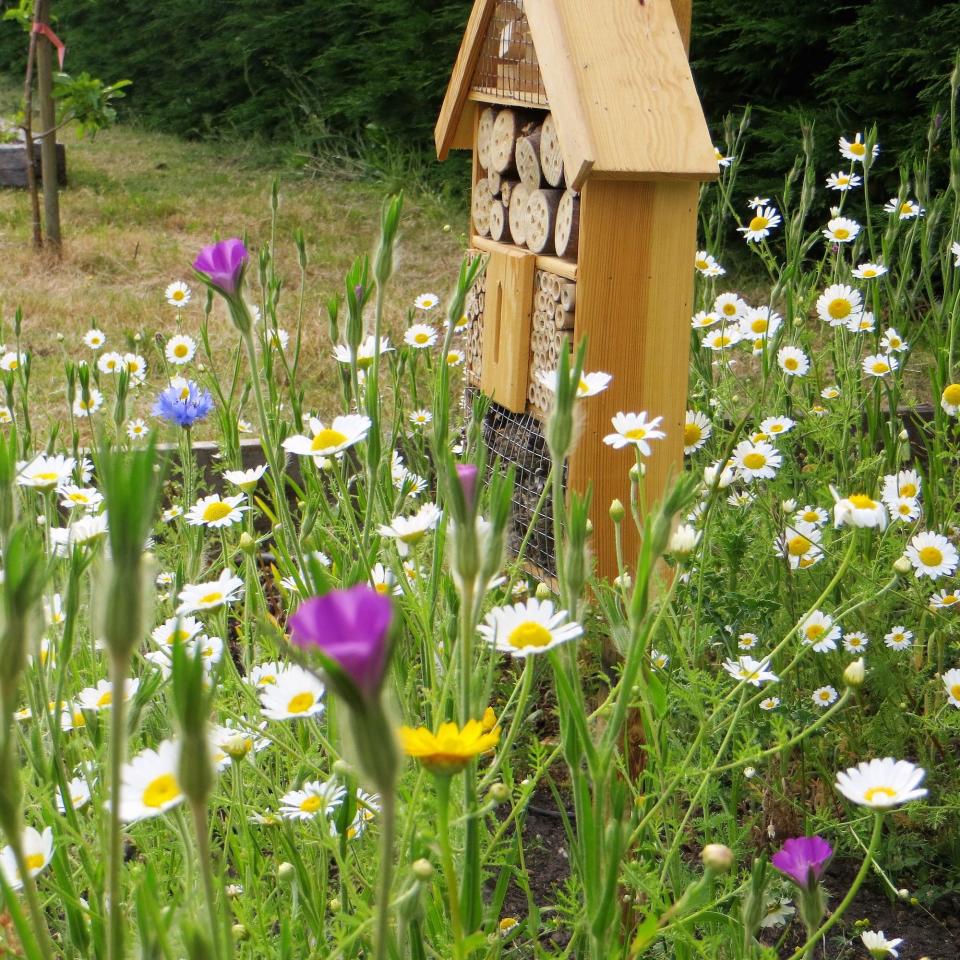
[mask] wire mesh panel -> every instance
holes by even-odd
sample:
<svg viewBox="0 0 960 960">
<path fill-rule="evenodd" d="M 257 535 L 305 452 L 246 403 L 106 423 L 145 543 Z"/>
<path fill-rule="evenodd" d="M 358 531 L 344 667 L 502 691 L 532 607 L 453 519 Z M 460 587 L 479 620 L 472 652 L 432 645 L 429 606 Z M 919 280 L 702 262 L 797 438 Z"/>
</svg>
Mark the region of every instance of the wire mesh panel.
<svg viewBox="0 0 960 960">
<path fill-rule="evenodd" d="M 473 79 L 473 89 L 478 92 L 545 107 L 548 103 L 536 54 L 526 16 L 523 10 L 523 0 L 503 0 L 497 3 L 489 22 L 486 36 Z"/>
<path fill-rule="evenodd" d="M 529 533 L 525 559 L 545 577 L 554 577 L 556 573 L 552 502 L 550 491 L 544 492 L 549 480 L 551 460 L 541 423 L 529 414 L 515 413 L 495 403 L 490 403 L 482 424 L 482 436 L 488 448 L 491 462 L 498 459 L 505 468 L 513 465 L 516 469 L 512 513 L 507 542 L 509 552 L 515 556 Z M 537 508 L 543 495 L 544 501 L 538 514 Z"/>
</svg>

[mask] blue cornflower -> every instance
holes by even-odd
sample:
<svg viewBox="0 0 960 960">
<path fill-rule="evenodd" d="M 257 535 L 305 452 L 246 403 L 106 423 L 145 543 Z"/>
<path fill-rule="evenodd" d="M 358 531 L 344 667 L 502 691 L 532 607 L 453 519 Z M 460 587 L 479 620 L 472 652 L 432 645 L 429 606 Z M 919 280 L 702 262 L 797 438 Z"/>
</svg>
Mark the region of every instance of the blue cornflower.
<svg viewBox="0 0 960 960">
<path fill-rule="evenodd" d="M 206 417 L 213 407 L 213 400 L 208 390 L 202 390 L 195 381 L 178 380 L 160 394 L 152 411 L 154 415 L 172 422 L 182 427 L 188 428 L 198 421 Z"/>
</svg>

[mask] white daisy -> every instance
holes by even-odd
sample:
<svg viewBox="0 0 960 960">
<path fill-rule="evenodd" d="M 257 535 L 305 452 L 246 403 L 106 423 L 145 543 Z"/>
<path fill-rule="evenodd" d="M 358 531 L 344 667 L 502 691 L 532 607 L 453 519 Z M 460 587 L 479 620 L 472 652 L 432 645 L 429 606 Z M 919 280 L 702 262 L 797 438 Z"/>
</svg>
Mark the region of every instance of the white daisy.
<svg viewBox="0 0 960 960">
<path fill-rule="evenodd" d="M 357 366 L 361 371 L 370 367 L 374 361 L 375 346 L 374 337 L 370 335 L 362 341 L 357 350 Z M 342 364 L 350 364 L 351 359 L 349 346 L 338 344 L 334 350 L 334 358 Z M 387 353 L 392 352 L 393 348 L 389 344 L 389 339 L 381 336 L 379 353 L 381 357 Z"/>
<path fill-rule="evenodd" d="M 865 374 L 878 378 L 883 377 L 892 372 L 896 371 L 899 367 L 899 363 L 895 357 L 891 355 L 875 354 L 864 358 L 861 365 Z"/>
<path fill-rule="evenodd" d="M 716 260 L 713 256 L 706 251 L 697 251 L 695 257 L 695 267 L 702 275 L 710 277 L 720 276 L 724 275 L 726 271 Z"/>
<path fill-rule="evenodd" d="M 288 720 L 318 715 L 324 711 L 323 697 L 325 692 L 325 686 L 311 673 L 297 665 L 292 665 L 276 675 L 275 682 L 271 684 L 263 684 L 258 687 L 261 700 L 261 708 L 264 717 L 271 720 Z"/>
<path fill-rule="evenodd" d="M 127 435 L 130 439 L 135 441 L 145 439 L 149 433 L 149 427 L 143 419 L 138 418 L 130 421 L 127 425 L 126 430 Z"/>
<path fill-rule="evenodd" d="M 74 777 L 67 784 L 67 790 L 71 805 L 75 811 L 84 807 L 89 801 L 91 797 L 91 785 L 85 777 Z M 58 812 L 62 814 L 66 814 L 66 805 L 58 787 L 55 791 L 55 801 Z"/>
<path fill-rule="evenodd" d="M 757 443 L 747 440 L 738 443 L 734 449 L 732 455 L 733 462 L 737 468 L 739 475 L 748 481 L 773 478 L 782 464 L 782 456 L 770 443 L 763 441 Z"/>
<path fill-rule="evenodd" d="M 894 500 L 899 497 L 918 498 L 922 489 L 922 478 L 916 470 L 900 470 L 897 474 L 886 475 L 883 480 L 882 493 L 882 500 Z"/>
<path fill-rule="evenodd" d="M 11 372 L 16 370 L 22 366 L 26 361 L 27 355 L 21 352 L 7 351 L 0 356 L 0 370 L 7 372 Z"/>
<path fill-rule="evenodd" d="M 186 584 L 177 596 L 181 602 L 176 612 L 180 614 L 212 609 L 235 602 L 242 596 L 244 585 L 242 579 L 233 575 L 231 569 L 224 569 L 217 580 L 198 584 Z"/>
<path fill-rule="evenodd" d="M 425 503 L 413 517 L 395 517 L 390 523 L 379 526 L 379 532 L 381 536 L 394 538 L 397 544 L 398 552 L 402 557 L 407 555 L 410 547 L 418 543 L 425 537 L 426 533 L 436 527 L 442 515 L 435 503 Z"/>
<path fill-rule="evenodd" d="M 224 472 L 224 479 L 237 487 L 245 493 L 249 494 L 254 490 L 268 468 L 266 464 L 261 464 L 255 467 L 244 470 L 229 470 Z"/>
<path fill-rule="evenodd" d="M 115 352 L 108 352 L 101 355 L 97 362 L 98 369 L 101 373 L 110 374 L 117 374 L 124 366 L 124 359 L 122 354 Z"/>
<path fill-rule="evenodd" d="M 837 643 L 841 636 L 841 629 L 839 624 L 835 624 L 831 616 L 819 610 L 815 610 L 800 623 L 799 631 L 803 645 L 812 645 L 814 652 L 821 653 L 836 649 Z"/>
<path fill-rule="evenodd" d="M 160 647 L 170 647 L 177 641 L 187 643 L 203 631 L 203 624 L 195 618 L 190 616 L 175 616 L 168 619 L 157 627 L 151 633 L 151 639 Z"/>
<path fill-rule="evenodd" d="M 611 419 L 615 432 L 607 435 L 603 438 L 604 443 L 618 449 L 632 445 L 638 449 L 643 456 L 650 456 L 652 451 L 647 441 L 665 438 L 666 434 L 658 428 L 662 420 L 660 415 L 648 421 L 646 411 L 638 413 L 629 413 L 619 412 Z"/>
<path fill-rule="evenodd" d="M 337 416 L 329 427 L 325 427 L 319 419 L 311 417 L 308 423 L 313 436 L 295 435 L 283 440 L 283 446 L 287 451 L 302 456 L 311 456 L 315 458 L 328 457 L 347 449 L 365 439 L 373 422 L 364 415 L 353 414 Z"/>
<path fill-rule="evenodd" d="M 196 342 L 190 337 L 180 333 L 169 338 L 165 348 L 165 356 L 170 363 L 177 365 L 183 365 L 189 363 L 195 355 L 197 347 Z"/>
<path fill-rule="evenodd" d="M 733 162 L 734 156 L 725 156 L 721 150 L 718 147 L 714 146 L 715 159 L 721 169 L 730 165 Z"/>
<path fill-rule="evenodd" d="M 852 274 L 855 278 L 863 280 L 874 279 L 886 274 L 888 271 L 887 267 L 879 263 L 865 262 L 852 270 Z"/>
<path fill-rule="evenodd" d="M 318 816 L 330 817 L 338 808 L 346 795 L 346 788 L 331 778 L 325 781 L 311 781 L 304 783 L 300 790 L 290 791 L 281 797 L 280 815 L 289 820 L 311 820 Z"/>
<path fill-rule="evenodd" d="M 789 432 L 795 425 L 795 421 L 790 418 L 782 416 L 776 417 L 766 417 L 759 425 L 761 431 L 769 436 L 778 436 Z"/>
<path fill-rule="evenodd" d="M 438 335 L 436 328 L 428 324 L 421 323 L 417 323 L 408 328 L 405 332 L 404 336 L 404 340 L 406 344 L 416 349 L 422 349 L 431 347 L 435 345 L 437 341 Z"/>
<path fill-rule="evenodd" d="M 899 955 L 896 948 L 903 942 L 902 938 L 887 939 L 882 931 L 865 931 L 861 933 L 861 940 L 874 960 L 882 960 L 890 955 L 896 959 Z"/>
<path fill-rule="evenodd" d="M 921 517 L 921 506 L 918 499 L 911 497 L 897 497 L 896 499 L 884 501 L 887 506 L 892 520 L 906 523 L 915 521 Z"/>
<path fill-rule="evenodd" d="M 853 188 L 860 186 L 862 182 L 861 177 L 855 174 L 839 171 L 829 175 L 826 180 L 826 184 L 827 188 L 842 192 L 846 192 Z"/>
<path fill-rule="evenodd" d="M 133 353 L 127 353 L 123 355 L 123 364 L 126 368 L 129 374 L 131 384 L 138 384 L 143 382 L 146 378 L 147 368 L 146 360 L 141 355 Z"/>
<path fill-rule="evenodd" d="M 724 660 L 723 667 L 735 680 L 744 681 L 758 688 L 765 682 L 776 682 L 780 679 L 770 669 L 770 660 L 756 660 L 749 656 L 741 656 L 736 660 L 730 659 Z"/>
<path fill-rule="evenodd" d="M 857 766 L 838 773 L 835 788 L 854 803 L 876 809 L 884 809 L 920 798 L 927 794 L 927 789 L 918 787 L 925 775 L 925 771 L 911 762 L 886 758 L 860 762 Z"/>
<path fill-rule="evenodd" d="M 281 675 L 292 669 L 294 665 L 275 661 L 271 661 L 254 666 L 245 678 L 246 682 L 259 689 L 277 683 Z"/>
<path fill-rule="evenodd" d="M 960 602 L 960 592 L 944 589 L 937 592 L 930 597 L 929 606 L 932 610 L 945 610 L 957 606 Z"/>
<path fill-rule="evenodd" d="M 699 411 L 687 410 L 685 418 L 684 431 L 684 454 L 688 455 L 703 447 L 712 434 L 712 424 L 708 417 Z"/>
<path fill-rule="evenodd" d="M 844 525 L 848 525 L 856 527 L 885 529 L 887 524 L 887 512 L 883 504 L 862 493 L 856 493 L 846 498 L 837 500 L 834 507 L 834 525 L 838 528 Z"/>
<path fill-rule="evenodd" d="M 869 637 L 862 631 L 852 631 L 845 634 L 843 638 L 843 646 L 846 651 L 850 653 L 860 653 L 869 645 Z"/>
<path fill-rule="evenodd" d="M 421 408 L 410 413 L 409 418 L 410 423 L 417 427 L 423 427 L 432 422 L 433 416 L 429 410 Z"/>
<path fill-rule="evenodd" d="M 860 225 L 855 221 L 849 218 L 843 217 L 835 217 L 830 219 L 826 227 L 822 232 L 824 238 L 828 241 L 836 243 L 849 243 L 853 241 L 860 231 Z"/>
<path fill-rule="evenodd" d="M 192 525 L 205 526 L 212 529 L 230 526 L 240 521 L 244 512 L 250 509 L 244 502 L 245 498 L 243 494 L 228 497 L 224 497 L 214 494 L 201 498 L 186 514 L 186 521 Z"/>
<path fill-rule="evenodd" d="M 773 337 L 777 332 L 782 324 L 782 317 L 767 306 L 748 308 L 740 321 L 740 334 L 745 339 L 765 341 Z"/>
<path fill-rule="evenodd" d="M 450 349 L 446 355 L 446 362 L 449 367 L 456 367 L 462 365 L 465 361 L 466 356 L 465 351 L 458 349 Z"/>
<path fill-rule="evenodd" d="M 898 331 L 894 327 L 889 327 L 884 333 L 880 343 L 881 348 L 888 352 L 901 353 L 909 350 L 909 343 L 902 338 Z"/>
<path fill-rule="evenodd" d="M 96 350 L 101 348 L 106 342 L 106 337 L 103 331 L 96 328 L 92 328 L 84 335 L 83 340 L 86 345 L 92 349 Z"/>
<path fill-rule="evenodd" d="M 829 514 L 824 508 L 817 506 L 807 505 L 797 511 L 794 517 L 795 521 L 801 521 L 821 526 L 826 524 L 829 520 Z"/>
<path fill-rule="evenodd" d="M 21 847 L 30 878 L 35 877 L 47 867 L 52 860 L 54 849 L 52 828 L 48 826 L 41 833 L 28 825 L 23 831 L 21 837 Z M 19 871 L 12 847 L 7 845 L 0 853 L 0 867 L 7 885 L 14 891 L 22 889 L 24 880 Z"/>
<path fill-rule="evenodd" d="M 781 702 L 779 697 L 767 697 L 760 701 L 759 708 L 765 711 L 771 711 L 777 709 Z"/>
<path fill-rule="evenodd" d="M 180 308 L 188 304 L 191 298 L 191 291 L 188 285 L 182 281 L 175 281 L 167 286 L 164 293 L 167 303 L 172 306 Z"/>
<path fill-rule="evenodd" d="M 777 539 L 776 548 L 777 555 L 787 557 L 790 569 L 806 569 L 817 563 L 823 557 L 823 551 L 821 546 L 822 534 L 819 526 L 803 521 L 797 521 L 793 524 L 786 527 L 783 535 Z"/>
<path fill-rule="evenodd" d="M 780 368 L 789 376 L 803 376 L 810 370 L 810 361 L 804 351 L 797 347 L 788 345 L 781 348 L 777 354 L 777 362 Z"/>
<path fill-rule="evenodd" d="M 735 322 L 745 315 L 749 309 L 748 305 L 743 299 L 733 292 L 725 292 L 718 295 L 714 302 L 713 311 L 720 315 L 724 322 L 731 323 Z"/>
<path fill-rule="evenodd" d="M 61 497 L 61 506 L 67 509 L 79 508 L 91 510 L 97 507 L 103 500 L 103 495 L 94 488 L 82 487 L 71 484 L 61 486 L 58 492 Z"/>
<path fill-rule="evenodd" d="M 951 383 L 944 388 L 941 395 L 941 408 L 950 416 L 957 416 L 960 411 L 960 383 Z"/>
<path fill-rule="evenodd" d="M 863 303 L 861 295 L 858 291 L 846 284 L 834 284 L 827 287 L 816 301 L 816 311 L 821 320 L 828 323 L 833 327 L 845 326 L 852 318 L 857 317 L 862 313 Z"/>
<path fill-rule="evenodd" d="M 838 700 L 838 693 L 836 689 L 830 685 L 826 685 L 816 689 L 812 695 L 812 699 L 814 704 L 822 708 L 826 708 Z"/>
<path fill-rule="evenodd" d="M 849 160 L 862 163 L 866 155 L 866 146 L 862 139 L 862 133 L 858 132 L 852 142 L 844 137 L 839 137 L 839 147 L 841 155 Z M 872 156 L 875 160 L 879 153 L 879 144 L 874 144 L 872 148 Z"/>
<path fill-rule="evenodd" d="M 59 557 L 69 556 L 75 546 L 83 546 L 92 548 L 108 533 L 108 519 L 106 513 L 92 516 L 87 515 L 63 528 L 50 528 L 49 533 L 50 542 L 54 552 Z"/>
<path fill-rule="evenodd" d="M 781 219 L 775 208 L 767 206 L 758 206 L 753 208 L 753 216 L 746 226 L 737 227 L 737 230 L 742 233 L 746 242 L 757 242 L 764 239 L 769 235 L 770 231 L 780 225 Z"/>
<path fill-rule="evenodd" d="M 691 325 L 693 329 L 706 329 L 720 322 L 720 316 L 713 312 L 701 311 L 692 316 Z"/>
<path fill-rule="evenodd" d="M 702 339 L 702 346 L 713 351 L 720 351 L 734 346 L 740 342 L 744 338 L 738 326 L 735 325 L 731 326 L 724 326 L 718 329 L 709 331 Z"/>
<path fill-rule="evenodd" d="M 960 708 L 960 668 L 953 668 L 946 671 L 941 675 L 941 679 L 945 687 L 948 697 L 948 701 L 956 708 Z"/>
<path fill-rule="evenodd" d="M 958 554 L 956 548 L 945 536 L 928 531 L 920 533 L 912 538 L 906 550 L 906 555 L 913 567 L 917 578 L 926 576 L 933 580 L 943 576 L 952 576 L 956 570 L 958 562 Z"/>
<path fill-rule="evenodd" d="M 883 209 L 889 213 L 897 215 L 899 220 L 906 220 L 924 216 L 925 211 L 915 200 L 907 199 L 901 202 L 898 198 L 893 197 L 885 204 Z"/>
<path fill-rule="evenodd" d="M 583 629 L 580 624 L 573 622 L 568 623 L 568 613 L 564 610 L 555 611 L 552 601 L 529 598 L 526 602 L 496 608 L 490 611 L 477 629 L 484 640 L 496 649 L 520 658 L 543 652 L 582 635 Z"/>
<path fill-rule="evenodd" d="M 119 816 L 125 822 L 131 822 L 160 815 L 183 801 L 184 795 L 179 779 L 180 746 L 175 740 L 165 740 L 155 749 L 146 749 L 123 766 L 121 773 L 121 792 L 119 804 Z"/>
<path fill-rule="evenodd" d="M 73 458 L 58 454 L 53 456 L 39 455 L 29 462 L 23 461 L 17 463 L 17 483 L 22 486 L 32 487 L 46 492 L 69 482 L 77 462 Z"/>
<path fill-rule="evenodd" d="M 431 310 L 439 304 L 440 298 L 434 293 L 427 292 L 419 295 L 415 298 L 414 307 L 421 310 Z"/>
<path fill-rule="evenodd" d="M 912 646 L 913 632 L 901 625 L 893 627 L 884 637 L 884 641 L 887 647 L 898 651 L 908 649 Z"/>
<path fill-rule="evenodd" d="M 595 395 L 606 389 L 612 379 L 612 375 L 602 372 L 583 373 L 577 386 L 577 397 L 582 398 Z M 538 380 L 551 392 L 556 392 L 557 374 L 556 370 L 550 371 L 538 371 Z"/>
<path fill-rule="evenodd" d="M 114 691 L 112 682 L 106 679 L 98 681 L 95 687 L 84 688 L 77 696 L 77 704 L 82 709 L 96 712 L 111 707 L 114 701 Z M 130 701 L 139 688 L 139 678 L 126 678 L 124 685 L 124 702 Z"/>
</svg>

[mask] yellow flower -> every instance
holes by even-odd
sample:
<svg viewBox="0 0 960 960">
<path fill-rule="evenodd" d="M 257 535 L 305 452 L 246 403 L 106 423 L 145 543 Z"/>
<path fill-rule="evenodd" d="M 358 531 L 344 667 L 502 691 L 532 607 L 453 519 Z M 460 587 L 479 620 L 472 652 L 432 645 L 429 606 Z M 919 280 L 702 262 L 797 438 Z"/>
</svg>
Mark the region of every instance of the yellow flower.
<svg viewBox="0 0 960 960">
<path fill-rule="evenodd" d="M 480 754 L 492 751 L 500 739 L 500 728 L 496 726 L 484 733 L 485 724 L 478 720 L 469 720 L 461 730 L 455 722 L 448 722 L 441 725 L 437 734 L 433 734 L 425 727 L 415 728 L 402 726 L 398 732 L 405 754 L 420 760 L 427 769 L 438 775 L 453 775 L 466 767 L 469 761 Z"/>
</svg>

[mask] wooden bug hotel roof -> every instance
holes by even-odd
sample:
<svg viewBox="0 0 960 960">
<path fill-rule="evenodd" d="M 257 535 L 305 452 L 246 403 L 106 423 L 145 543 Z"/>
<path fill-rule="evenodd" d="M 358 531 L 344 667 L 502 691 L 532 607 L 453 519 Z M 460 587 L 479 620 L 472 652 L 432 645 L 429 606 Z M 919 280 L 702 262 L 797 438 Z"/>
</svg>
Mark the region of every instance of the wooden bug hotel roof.
<svg viewBox="0 0 960 960">
<path fill-rule="evenodd" d="M 578 190 L 588 178 L 641 180 L 656 179 L 712 180 L 718 175 L 715 153 L 692 78 L 683 41 L 670 0 L 512 0 L 475 0 L 435 130 L 437 156 L 443 161 L 451 148 L 472 148 L 472 106 L 475 101 L 535 106 L 548 104 L 506 91 L 492 97 L 476 79 L 478 65 L 490 40 L 490 26 L 501 7 L 520 7 L 535 51 L 534 69 L 556 123 L 570 185 Z"/>
</svg>

